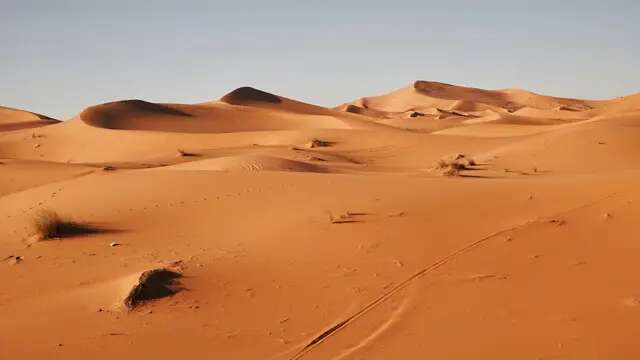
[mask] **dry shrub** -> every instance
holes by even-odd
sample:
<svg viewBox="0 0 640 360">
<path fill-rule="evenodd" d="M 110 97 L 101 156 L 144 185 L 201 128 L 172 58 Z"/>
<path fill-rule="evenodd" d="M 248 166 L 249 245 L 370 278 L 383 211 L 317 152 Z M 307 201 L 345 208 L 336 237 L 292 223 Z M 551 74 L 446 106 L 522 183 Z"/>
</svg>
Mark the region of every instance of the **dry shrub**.
<svg viewBox="0 0 640 360">
<path fill-rule="evenodd" d="M 193 157 L 198 155 L 195 153 L 186 151 L 182 149 L 178 149 L 176 155 L 178 157 Z"/>
<path fill-rule="evenodd" d="M 90 224 L 78 223 L 62 217 L 55 211 L 50 209 L 42 209 L 36 212 L 32 220 L 32 224 L 35 234 L 39 240 L 44 240 L 56 238 L 61 238 L 84 235 L 101 233 L 113 231 L 100 228 Z"/>
<path fill-rule="evenodd" d="M 452 157 L 439 160 L 436 165 L 436 169 L 443 175 L 448 176 L 458 176 L 462 171 L 467 170 L 473 170 L 472 166 L 476 166 L 476 161 L 472 159 L 463 154 L 458 154 Z"/>
<path fill-rule="evenodd" d="M 36 234 L 41 239 L 48 239 L 56 237 L 60 232 L 61 225 L 65 222 L 61 218 L 58 213 L 52 210 L 48 209 L 42 209 L 37 212 L 32 220 L 34 229 Z"/>
<path fill-rule="evenodd" d="M 309 148 L 326 147 L 332 146 L 335 143 L 328 141 L 321 140 L 316 138 L 315 138 L 311 140 L 311 141 L 308 145 Z"/>
</svg>

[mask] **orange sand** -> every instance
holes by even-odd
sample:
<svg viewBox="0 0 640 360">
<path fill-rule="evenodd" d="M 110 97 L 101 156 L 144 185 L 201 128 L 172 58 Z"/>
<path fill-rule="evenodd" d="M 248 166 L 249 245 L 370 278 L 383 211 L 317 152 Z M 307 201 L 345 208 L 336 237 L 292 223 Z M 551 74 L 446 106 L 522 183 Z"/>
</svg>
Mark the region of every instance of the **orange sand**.
<svg viewBox="0 0 640 360">
<path fill-rule="evenodd" d="M 24 111 L 0 107 L 0 277 L 4 282 L 0 294 L 0 359 L 115 359 L 336 359 L 639 359 L 640 289 L 637 260 L 640 256 L 640 94 L 601 102 L 551 97 L 520 90 L 485 90 L 421 81 L 386 95 L 365 98 L 330 109 L 242 87 L 216 101 L 190 105 L 158 104 L 135 100 L 96 105 L 64 123 Z M 121 304 L 132 283 L 143 270 L 171 266 L 182 271 L 181 292 L 128 311 Z M 76 222 L 93 224 L 107 231 L 41 241 L 34 237 L 33 219 L 39 209 L 51 209 Z M 443 176 L 436 166 L 437 160 L 454 158 L 459 153 L 476 161 L 455 176 Z"/>
</svg>

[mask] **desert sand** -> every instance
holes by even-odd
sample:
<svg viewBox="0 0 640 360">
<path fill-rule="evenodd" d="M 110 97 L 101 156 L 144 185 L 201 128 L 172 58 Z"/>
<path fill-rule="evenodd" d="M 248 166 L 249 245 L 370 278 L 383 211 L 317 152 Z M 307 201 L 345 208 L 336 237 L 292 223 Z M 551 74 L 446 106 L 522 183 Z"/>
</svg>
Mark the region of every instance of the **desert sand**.
<svg viewBox="0 0 640 360">
<path fill-rule="evenodd" d="M 65 122 L 13 108 L 0 108 L 0 316 L 0 359 L 334 359 L 639 359 L 640 287 L 638 264 L 640 253 L 640 94 L 598 101 L 546 96 L 519 89 L 485 90 L 419 80 L 389 94 L 361 98 L 329 109 L 245 86 L 215 100 L 194 104 L 159 104 L 133 99 L 91 106 Z M 43 211 L 56 214 L 73 229 L 44 236 L 36 223 Z M 135 299 L 155 270 L 175 273 L 175 279 L 157 279 L 163 289 L 153 297 Z"/>
</svg>

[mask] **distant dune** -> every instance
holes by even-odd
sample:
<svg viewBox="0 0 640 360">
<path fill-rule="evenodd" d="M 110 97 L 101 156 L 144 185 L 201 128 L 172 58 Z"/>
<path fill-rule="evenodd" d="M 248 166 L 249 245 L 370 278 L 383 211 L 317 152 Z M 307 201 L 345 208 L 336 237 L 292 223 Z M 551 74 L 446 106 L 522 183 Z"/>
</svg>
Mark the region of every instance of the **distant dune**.
<svg viewBox="0 0 640 360">
<path fill-rule="evenodd" d="M 57 123 L 58 120 L 42 115 L 23 110 L 0 106 L 0 131 L 5 131 L 22 129 L 40 127 Z"/>
<path fill-rule="evenodd" d="M 636 95 L 610 100 L 584 100 L 546 96 L 519 89 L 487 90 L 457 86 L 443 83 L 424 81 L 416 81 L 413 85 L 397 90 L 385 95 L 370 97 L 365 97 L 337 107 L 338 110 L 357 113 L 381 119 L 380 122 L 407 129 L 422 130 L 436 130 L 460 124 L 451 121 L 467 123 L 485 123 L 490 122 L 512 124 L 540 124 L 545 125 L 584 120 L 600 115 L 613 115 L 638 110 L 639 102 Z M 419 123 L 410 119 L 417 118 L 424 120 L 437 120 L 448 119 L 449 123 L 426 121 Z"/>
<path fill-rule="evenodd" d="M 218 101 L 192 105 L 178 104 L 159 104 L 138 100 L 127 100 L 103 104 L 87 108 L 79 114 L 79 119 L 91 126 L 109 129 L 130 130 L 145 130 L 193 133 L 228 133 L 244 131 L 289 130 L 311 128 L 347 128 L 367 126 L 367 121 L 354 118 L 337 111 L 284 98 L 251 88 L 240 88 L 224 96 Z M 299 115 L 308 115 L 302 119 Z"/>
</svg>

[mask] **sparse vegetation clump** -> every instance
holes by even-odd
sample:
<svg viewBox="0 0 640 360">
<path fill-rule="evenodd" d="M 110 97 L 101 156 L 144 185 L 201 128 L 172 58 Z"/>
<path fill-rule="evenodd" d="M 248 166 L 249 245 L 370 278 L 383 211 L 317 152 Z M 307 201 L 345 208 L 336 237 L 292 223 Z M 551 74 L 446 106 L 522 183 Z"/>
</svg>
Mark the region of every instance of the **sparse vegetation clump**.
<svg viewBox="0 0 640 360">
<path fill-rule="evenodd" d="M 192 152 L 188 152 L 188 151 L 182 149 L 178 149 L 176 155 L 178 157 L 192 157 L 197 156 L 197 154 Z"/>
<path fill-rule="evenodd" d="M 333 145 L 335 143 L 328 141 L 323 140 L 315 138 L 313 139 L 312 139 L 308 145 L 309 148 L 328 147 Z"/>
<path fill-rule="evenodd" d="M 451 176 L 458 176 L 462 170 L 466 170 L 466 165 L 455 161 L 439 160 L 437 164 L 437 168 L 442 175 Z"/>
<path fill-rule="evenodd" d="M 357 212 L 347 211 L 342 214 L 335 216 L 330 212 L 328 212 L 329 218 L 329 222 L 333 224 L 338 224 L 351 223 L 362 222 L 361 217 L 371 214 L 364 212 Z"/>
<path fill-rule="evenodd" d="M 44 240 L 91 234 L 99 233 L 107 231 L 88 224 L 78 223 L 62 217 L 56 211 L 49 209 L 42 209 L 36 212 L 32 220 L 32 225 L 34 230 L 34 234 L 38 240 Z"/>
<path fill-rule="evenodd" d="M 473 170 L 473 166 L 476 166 L 476 163 L 474 159 L 470 158 L 463 154 L 458 154 L 452 157 L 439 160 L 436 165 L 436 169 L 443 175 L 448 176 L 459 176 L 462 171 L 467 170 Z"/>
<path fill-rule="evenodd" d="M 33 220 L 33 224 L 35 232 L 38 237 L 43 240 L 49 239 L 57 237 L 60 232 L 62 225 L 64 222 L 58 213 L 52 210 L 48 209 L 42 209 L 35 214 Z"/>
<path fill-rule="evenodd" d="M 329 213 L 329 222 L 333 224 L 337 224 L 350 223 L 358 222 L 359 221 L 352 216 L 352 215 L 347 212 L 347 213 L 342 214 L 337 216 L 332 215 L 334 214 Z"/>
</svg>

